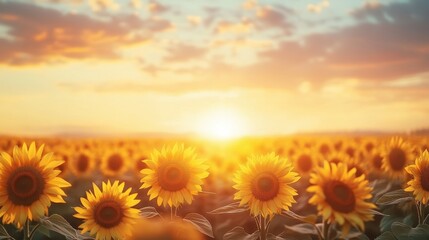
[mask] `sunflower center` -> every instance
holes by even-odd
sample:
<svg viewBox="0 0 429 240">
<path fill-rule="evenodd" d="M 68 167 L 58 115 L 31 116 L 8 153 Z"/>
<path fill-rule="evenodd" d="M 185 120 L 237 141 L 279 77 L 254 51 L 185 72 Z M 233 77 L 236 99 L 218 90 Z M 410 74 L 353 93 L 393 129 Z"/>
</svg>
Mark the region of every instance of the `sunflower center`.
<svg viewBox="0 0 429 240">
<path fill-rule="evenodd" d="M 426 191 L 429 191 L 429 166 L 426 167 L 421 170 L 421 184 L 422 188 Z"/>
<path fill-rule="evenodd" d="M 108 168 L 113 171 L 117 171 L 121 169 L 123 165 L 123 158 L 118 154 L 114 154 L 110 156 L 108 160 Z"/>
<path fill-rule="evenodd" d="M 121 206 L 118 202 L 109 200 L 110 201 L 105 201 L 101 202 L 95 207 L 94 216 L 94 221 L 99 225 L 105 228 L 111 228 L 118 225 L 121 221 L 124 215 Z"/>
<path fill-rule="evenodd" d="M 397 171 L 401 171 L 405 167 L 406 161 L 406 155 L 404 151 L 402 149 L 398 148 L 393 148 L 390 152 L 388 158 L 389 156 L 389 161 L 391 166 L 393 170 Z"/>
<path fill-rule="evenodd" d="M 382 165 L 382 160 L 383 158 L 378 154 L 374 156 L 373 159 L 373 164 L 375 168 L 380 169 L 381 169 Z"/>
<path fill-rule="evenodd" d="M 29 206 L 34 202 L 38 200 L 42 194 L 45 186 L 44 178 L 38 170 L 32 167 L 27 166 L 17 168 L 14 172 L 12 172 L 7 182 L 7 189 L 9 200 L 16 205 L 20 205 Z"/>
<path fill-rule="evenodd" d="M 277 196 L 277 195 L 279 191 L 279 182 L 277 178 L 274 174 L 265 172 L 260 174 L 253 179 L 251 187 L 252 192 L 255 197 L 256 198 L 263 201 L 267 201 L 272 199 Z"/>
<path fill-rule="evenodd" d="M 161 167 L 158 177 L 159 183 L 162 188 L 168 191 L 177 191 L 182 189 L 185 188 L 188 183 L 190 176 L 188 171 L 187 171 L 182 167 L 178 165 L 174 164 L 171 164 L 162 168 Z"/>
<path fill-rule="evenodd" d="M 353 158 L 355 154 L 355 149 L 351 147 L 348 147 L 345 151 L 345 152 L 348 156 Z"/>
<path fill-rule="evenodd" d="M 355 196 L 351 188 L 341 181 L 333 180 L 327 183 L 326 183 L 323 189 L 326 199 L 327 203 L 335 210 L 339 212 L 346 213 L 352 212 L 355 208 L 356 201 Z"/>
<path fill-rule="evenodd" d="M 335 157 L 333 158 L 332 158 L 330 162 L 335 164 L 339 164 L 341 161 L 339 158 Z"/>
<path fill-rule="evenodd" d="M 81 154 L 78 159 L 77 164 L 77 170 L 80 172 L 86 172 L 87 168 L 88 170 L 89 164 L 89 157 L 84 154 Z"/>
<path fill-rule="evenodd" d="M 374 148 L 375 147 L 374 143 L 370 142 L 365 145 L 365 149 L 367 152 L 371 152 Z"/>
<path fill-rule="evenodd" d="M 310 156 L 308 155 L 301 155 L 298 159 L 298 163 L 299 169 L 303 172 L 309 172 L 311 170 L 312 166 L 312 160 Z"/>
<path fill-rule="evenodd" d="M 322 155 L 326 155 L 330 153 L 330 149 L 329 145 L 325 144 L 323 144 L 321 145 L 319 150 Z"/>
</svg>

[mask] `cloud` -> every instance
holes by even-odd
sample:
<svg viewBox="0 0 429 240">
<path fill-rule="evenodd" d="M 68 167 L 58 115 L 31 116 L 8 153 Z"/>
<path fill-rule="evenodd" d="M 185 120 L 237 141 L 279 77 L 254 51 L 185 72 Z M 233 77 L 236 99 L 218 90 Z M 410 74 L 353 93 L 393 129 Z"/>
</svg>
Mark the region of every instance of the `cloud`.
<svg viewBox="0 0 429 240">
<path fill-rule="evenodd" d="M 147 6 L 147 10 L 152 14 L 160 14 L 168 11 L 169 9 L 170 8 L 166 6 L 158 2 L 159 1 L 152 0 Z"/>
<path fill-rule="evenodd" d="M 315 13 L 319 13 L 321 12 L 328 7 L 329 7 L 330 3 L 330 1 L 328 0 L 323 0 L 318 3 L 314 4 L 308 4 L 307 7 L 308 11 Z"/>
<path fill-rule="evenodd" d="M 178 77 L 182 74 L 186 74 L 191 81 L 184 83 L 157 85 L 153 88 L 146 86 L 134 89 L 150 89 L 162 92 L 182 93 L 199 90 L 204 91 L 221 91 L 235 89 L 281 89 L 293 91 L 300 91 L 305 87 L 301 84 L 305 81 L 312 91 L 323 91 L 334 85 L 341 85 L 349 81 L 354 84 L 348 85 L 346 89 L 354 89 L 362 93 L 373 93 L 379 89 L 386 91 L 385 95 L 392 93 L 398 94 L 404 89 L 403 94 L 409 96 L 415 95 L 420 96 L 424 93 L 428 93 L 427 83 L 429 68 L 429 33 L 426 26 L 429 21 L 429 2 L 425 0 L 415 0 L 410 3 L 395 3 L 377 8 L 367 8 L 357 15 L 352 15 L 359 21 L 354 25 L 347 26 L 327 32 L 309 34 L 298 40 L 290 39 L 279 42 L 276 47 L 260 48 L 257 54 L 257 61 L 253 63 L 244 65 L 229 64 L 222 62 L 223 58 L 209 58 L 201 60 L 204 64 L 195 67 L 176 69 L 167 63 L 171 61 L 184 61 L 206 55 L 203 48 L 187 45 L 178 45 L 169 49 L 169 56 L 163 60 L 167 64 L 160 63 L 158 67 L 154 65 L 147 65 L 147 70 L 153 73 L 168 73 Z M 394 85 L 399 81 L 403 81 L 414 77 L 425 83 L 406 86 Z M 165 82 L 164 74 L 157 74 L 156 82 Z M 214 47 L 228 43 L 220 40 L 212 43 Z M 375 22 L 371 20 L 380 13 L 385 17 Z M 238 38 L 241 42 L 236 44 L 247 43 L 246 38 Z M 250 49 L 255 52 L 256 44 Z M 111 87 L 107 89 L 114 91 L 115 87 Z M 128 88 L 121 86 L 123 90 Z"/>
<path fill-rule="evenodd" d="M 18 65 L 47 63 L 59 61 L 66 59 L 80 59 L 91 58 L 112 59 L 120 57 L 119 50 L 123 47 L 139 44 L 149 41 L 156 33 L 168 30 L 172 26 L 169 21 L 160 19 L 143 19 L 134 15 L 111 15 L 101 19 L 97 19 L 81 14 L 68 14 L 52 9 L 29 4 L 10 2 L 0 2 L 0 13 L 1 25 L 7 26 L 9 39 L 0 39 L 0 64 Z"/>
<path fill-rule="evenodd" d="M 207 49 L 200 47 L 198 47 L 191 45 L 181 43 L 179 44 L 175 44 L 171 46 L 167 49 L 168 53 L 167 57 L 163 59 L 167 62 L 184 62 L 190 60 L 204 57 L 205 53 L 206 53 Z"/>
<path fill-rule="evenodd" d="M 120 7 L 120 5 L 114 0 L 89 0 L 89 2 L 91 9 L 95 12 L 111 10 L 114 11 L 118 10 Z"/>
<path fill-rule="evenodd" d="M 227 33 L 234 34 L 244 34 L 253 31 L 254 27 L 253 23 L 250 21 L 245 19 L 237 22 L 225 21 L 220 21 L 217 25 L 215 31 L 218 34 L 223 34 Z"/>
</svg>

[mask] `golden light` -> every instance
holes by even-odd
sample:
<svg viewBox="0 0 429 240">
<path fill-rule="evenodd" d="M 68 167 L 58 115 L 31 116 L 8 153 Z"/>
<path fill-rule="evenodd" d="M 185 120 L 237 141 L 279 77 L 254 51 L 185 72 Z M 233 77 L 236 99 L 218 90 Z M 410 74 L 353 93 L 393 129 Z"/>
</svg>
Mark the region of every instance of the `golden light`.
<svg viewBox="0 0 429 240">
<path fill-rule="evenodd" d="M 217 109 L 207 113 L 207 114 L 203 116 L 200 123 L 198 132 L 203 136 L 218 139 L 225 139 L 236 138 L 244 135 L 244 123 L 238 112 L 231 109 Z"/>
</svg>

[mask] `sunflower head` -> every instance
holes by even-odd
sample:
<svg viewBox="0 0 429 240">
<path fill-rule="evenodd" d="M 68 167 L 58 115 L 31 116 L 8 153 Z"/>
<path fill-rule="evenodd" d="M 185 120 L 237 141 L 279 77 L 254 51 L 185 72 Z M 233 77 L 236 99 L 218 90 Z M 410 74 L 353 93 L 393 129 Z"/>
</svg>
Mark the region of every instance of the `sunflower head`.
<svg viewBox="0 0 429 240">
<path fill-rule="evenodd" d="M 292 164 L 285 159 L 281 159 L 273 153 L 265 155 L 256 155 L 249 157 L 247 164 L 241 166 L 235 175 L 233 180 L 235 184 L 233 187 L 237 190 L 234 196 L 234 200 L 239 200 L 241 206 L 245 205 L 248 206 L 252 215 L 256 216 L 260 215 L 264 218 L 279 213 L 283 210 L 288 210 L 295 201 L 293 197 L 297 195 L 297 191 L 290 184 L 297 182 L 300 178 L 297 173 L 292 171 Z"/>
<path fill-rule="evenodd" d="M 421 202 L 426 205 L 429 199 L 429 153 L 426 149 L 415 161 L 415 163 L 406 167 L 407 172 L 412 175 L 412 179 L 407 183 L 408 187 L 404 190 L 406 191 L 413 192 L 416 200 Z"/>
<path fill-rule="evenodd" d="M 11 156 L 5 152 L 1 152 L 0 159 L 0 216 L 6 224 L 13 223 L 20 229 L 27 219 L 36 221 L 46 214 L 52 202 L 59 203 L 64 203 L 63 197 L 67 194 L 61 189 L 72 186 L 67 182 L 58 176 L 61 172 L 55 169 L 61 165 L 64 161 L 53 158 L 53 153 L 43 154 L 44 145 L 37 149 L 34 141 L 29 147 L 24 143 L 21 149 L 16 145 L 13 150 L 13 155 Z"/>
<path fill-rule="evenodd" d="M 115 176 L 119 176 L 125 172 L 127 171 L 129 162 L 128 159 L 128 154 L 124 151 L 118 148 L 118 149 L 113 150 L 106 153 L 103 158 L 101 164 L 101 169 L 103 174 L 109 177 Z"/>
<path fill-rule="evenodd" d="M 359 177 L 355 177 L 356 169 L 348 170 L 347 165 L 342 163 L 336 164 L 330 163 L 326 161 L 323 167 L 319 168 L 316 173 L 312 173 L 310 181 L 311 185 L 307 190 L 315 194 L 310 198 L 309 203 L 316 206 L 320 215 L 326 220 L 331 223 L 336 221 L 342 228 L 344 233 L 348 233 L 351 226 L 364 230 L 364 222 L 373 219 L 373 215 L 370 211 L 375 208 L 375 204 L 366 201 L 372 197 L 370 188 L 364 174 Z"/>
<path fill-rule="evenodd" d="M 405 167 L 412 161 L 413 155 L 411 146 L 401 138 L 396 137 L 391 139 L 391 141 L 386 145 L 382 155 L 383 159 L 382 164 L 383 171 L 388 173 L 389 176 L 393 179 L 398 179 L 402 180 L 406 179 L 406 174 Z"/>
<path fill-rule="evenodd" d="M 93 155 L 90 151 L 86 150 L 78 150 L 80 151 L 68 160 L 69 164 L 68 166 L 71 171 L 75 176 L 80 177 L 86 177 L 90 176 L 93 171 L 95 167 L 95 159 Z"/>
<path fill-rule="evenodd" d="M 306 149 L 298 152 L 294 157 L 294 167 L 297 171 L 299 173 L 305 176 L 308 176 L 314 169 L 318 164 L 320 158 L 319 154 L 313 152 L 308 149 Z"/>
<path fill-rule="evenodd" d="M 149 159 L 143 161 L 148 167 L 141 170 L 142 177 L 141 180 L 142 184 L 141 188 L 150 188 L 148 194 L 151 200 L 157 197 L 157 204 L 166 207 L 167 205 L 171 207 L 173 206 L 177 207 L 184 203 L 191 204 L 193 197 L 202 191 L 203 180 L 209 176 L 208 170 L 209 166 L 200 158 L 197 155 L 194 148 L 186 148 L 182 145 L 175 144 L 174 146 L 164 147 L 160 150 L 154 150 Z"/>
<path fill-rule="evenodd" d="M 318 146 L 318 151 L 321 155 L 325 156 L 329 155 L 332 150 L 332 149 L 331 145 L 327 142 L 321 142 Z"/>
<path fill-rule="evenodd" d="M 74 208 L 77 213 L 73 216 L 77 218 L 83 219 L 83 223 L 78 227 L 82 229 L 82 233 L 89 232 L 98 239 L 108 240 L 113 239 L 127 239 L 131 232 L 133 225 L 139 217 L 139 210 L 134 207 L 141 201 L 136 199 L 137 194 L 131 194 L 131 187 L 124 191 L 124 183 L 114 182 L 107 181 L 102 183 L 102 189 L 100 190 L 98 186 L 93 183 L 93 191 L 86 191 L 86 198 L 80 198 L 82 205 L 83 206 Z"/>
</svg>

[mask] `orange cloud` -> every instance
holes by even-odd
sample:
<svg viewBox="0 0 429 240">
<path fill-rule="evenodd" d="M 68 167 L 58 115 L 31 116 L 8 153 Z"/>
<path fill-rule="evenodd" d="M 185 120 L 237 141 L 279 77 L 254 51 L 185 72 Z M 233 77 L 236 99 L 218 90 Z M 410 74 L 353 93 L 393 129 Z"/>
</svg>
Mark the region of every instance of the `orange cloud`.
<svg viewBox="0 0 429 240">
<path fill-rule="evenodd" d="M 218 23 L 215 32 L 219 34 L 227 33 L 238 34 L 248 33 L 252 31 L 254 29 L 254 25 L 250 21 L 244 20 L 243 21 L 237 22 L 222 21 Z"/>
<path fill-rule="evenodd" d="M 108 59 L 120 57 L 119 50 L 123 47 L 147 42 L 155 34 L 171 28 L 171 23 L 161 19 L 145 19 L 132 15 L 116 15 L 104 20 L 99 20 L 80 14 L 65 14 L 53 9 L 40 7 L 30 4 L 7 2 L 0 2 L 0 16 L 8 16 L 1 23 L 9 28 L 8 34 L 14 41 L 0 39 L 0 63 L 14 65 L 45 63 L 67 59 L 98 58 Z"/>
</svg>

